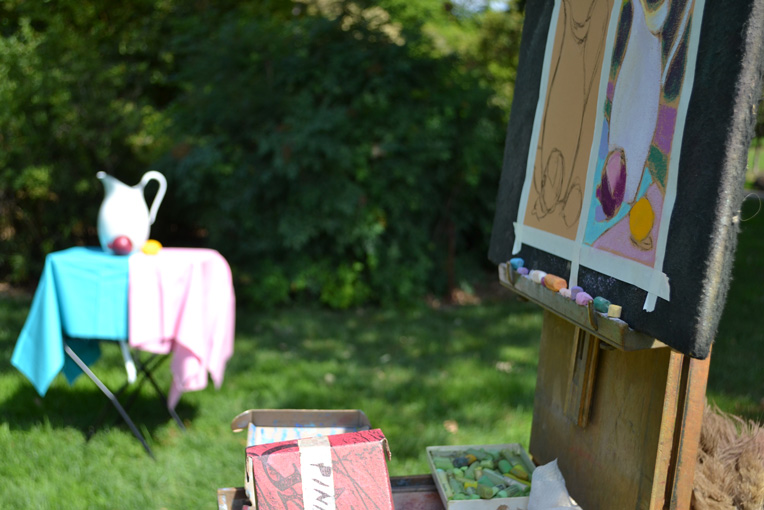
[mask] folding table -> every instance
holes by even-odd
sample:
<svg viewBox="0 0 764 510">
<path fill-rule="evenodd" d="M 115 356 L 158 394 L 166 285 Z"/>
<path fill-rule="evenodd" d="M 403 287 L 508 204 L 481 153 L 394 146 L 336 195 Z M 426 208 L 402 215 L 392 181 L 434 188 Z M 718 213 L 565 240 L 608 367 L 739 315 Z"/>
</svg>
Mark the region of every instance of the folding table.
<svg viewBox="0 0 764 510">
<path fill-rule="evenodd" d="M 217 388 L 221 386 L 226 362 L 233 353 L 235 301 L 230 270 L 226 261 L 217 251 L 205 249 L 164 248 L 156 256 L 137 253 L 127 256 L 114 255 L 93 247 L 76 247 L 49 254 L 26 321 L 15 346 L 11 361 L 32 383 L 40 396 L 44 396 L 56 375 L 62 371 L 71 384 L 83 371 L 109 399 L 149 454 L 153 455 L 145 440 L 117 398 L 89 368 L 100 356 L 100 341 L 116 341 L 121 343 L 129 372 L 132 361 L 127 346 L 157 355 L 172 354 L 173 383 L 169 391 L 168 410 L 178 424 L 183 425 L 173 410 L 183 392 L 205 388 L 209 374 Z M 152 363 L 138 365 L 142 379 L 148 380 L 164 400 L 164 395 L 151 377 Z"/>
</svg>

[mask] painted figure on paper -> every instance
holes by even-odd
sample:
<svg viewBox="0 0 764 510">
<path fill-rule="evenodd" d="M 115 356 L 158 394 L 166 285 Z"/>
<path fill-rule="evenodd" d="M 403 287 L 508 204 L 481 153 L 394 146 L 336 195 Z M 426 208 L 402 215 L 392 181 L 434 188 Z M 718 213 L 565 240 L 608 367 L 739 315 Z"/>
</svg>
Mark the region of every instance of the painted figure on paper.
<svg viewBox="0 0 764 510">
<path fill-rule="evenodd" d="M 650 266 L 654 264 L 660 221 L 667 195 L 676 191 L 667 189 L 670 161 L 677 131 L 684 128 L 676 125 L 677 113 L 688 57 L 690 26 L 696 0 L 625 0 L 621 6 L 607 84 L 607 94 L 601 107 L 602 133 L 593 185 L 593 196 L 584 242 L 596 248 L 618 254 Z"/>
<path fill-rule="evenodd" d="M 524 224 L 570 239 L 575 239 L 583 201 L 589 154 L 594 135 L 594 127 L 597 114 L 597 94 L 610 16 L 614 0 L 562 0 L 557 27 L 552 27 L 556 32 L 542 119 L 536 151 L 532 182 Z"/>
</svg>

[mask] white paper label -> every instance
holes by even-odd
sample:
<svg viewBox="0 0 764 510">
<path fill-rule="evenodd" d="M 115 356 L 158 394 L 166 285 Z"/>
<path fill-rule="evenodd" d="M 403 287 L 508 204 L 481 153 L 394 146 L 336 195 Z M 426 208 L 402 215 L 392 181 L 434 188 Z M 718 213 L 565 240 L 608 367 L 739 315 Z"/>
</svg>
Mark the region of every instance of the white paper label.
<svg viewBox="0 0 764 510">
<path fill-rule="evenodd" d="M 331 446 L 326 436 L 303 439 L 298 440 L 300 455 L 300 469 L 301 473 L 304 510 L 336 510 L 331 452 Z"/>
</svg>

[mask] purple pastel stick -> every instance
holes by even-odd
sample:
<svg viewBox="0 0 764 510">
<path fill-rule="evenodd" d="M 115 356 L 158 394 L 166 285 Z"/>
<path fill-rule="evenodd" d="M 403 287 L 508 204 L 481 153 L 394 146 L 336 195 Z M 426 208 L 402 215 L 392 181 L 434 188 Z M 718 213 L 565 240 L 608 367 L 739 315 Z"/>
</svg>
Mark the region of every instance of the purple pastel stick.
<svg viewBox="0 0 764 510">
<path fill-rule="evenodd" d="M 571 299 L 575 299 L 578 293 L 582 292 L 583 291 L 582 287 L 578 286 L 574 286 L 570 288 L 570 297 Z"/>
<path fill-rule="evenodd" d="M 529 273 L 529 269 L 526 267 L 519 267 L 517 270 L 517 272 L 521 275 L 528 275 Z"/>
<path fill-rule="evenodd" d="M 576 295 L 576 296 L 575 300 L 578 305 L 584 306 L 593 301 L 593 299 L 588 293 L 581 291 Z"/>
</svg>

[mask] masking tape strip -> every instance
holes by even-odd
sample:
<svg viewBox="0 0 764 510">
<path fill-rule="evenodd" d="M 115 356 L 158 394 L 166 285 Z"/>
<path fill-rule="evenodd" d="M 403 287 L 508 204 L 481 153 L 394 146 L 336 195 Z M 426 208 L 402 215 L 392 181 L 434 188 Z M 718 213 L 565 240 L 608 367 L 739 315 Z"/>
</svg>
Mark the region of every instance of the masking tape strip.
<svg viewBox="0 0 764 510">
<path fill-rule="evenodd" d="M 515 222 L 514 224 L 513 222 L 515 239 L 514 244 L 512 250 L 513 255 L 517 254 L 520 250 L 522 246 L 522 233 L 523 229 L 519 223 Z"/>
<path fill-rule="evenodd" d="M 658 297 L 661 297 L 667 301 L 669 301 L 670 288 L 668 276 L 659 271 L 655 270 L 651 276 L 648 288 L 648 293 L 643 308 L 645 311 L 650 312 L 654 311 L 656 303 Z"/>
<path fill-rule="evenodd" d="M 302 489 L 303 509 L 308 510 L 336 510 L 336 506 L 332 463 L 331 448 L 328 436 L 322 436 L 297 440 L 300 454 L 300 469 L 302 481 Z"/>
</svg>

